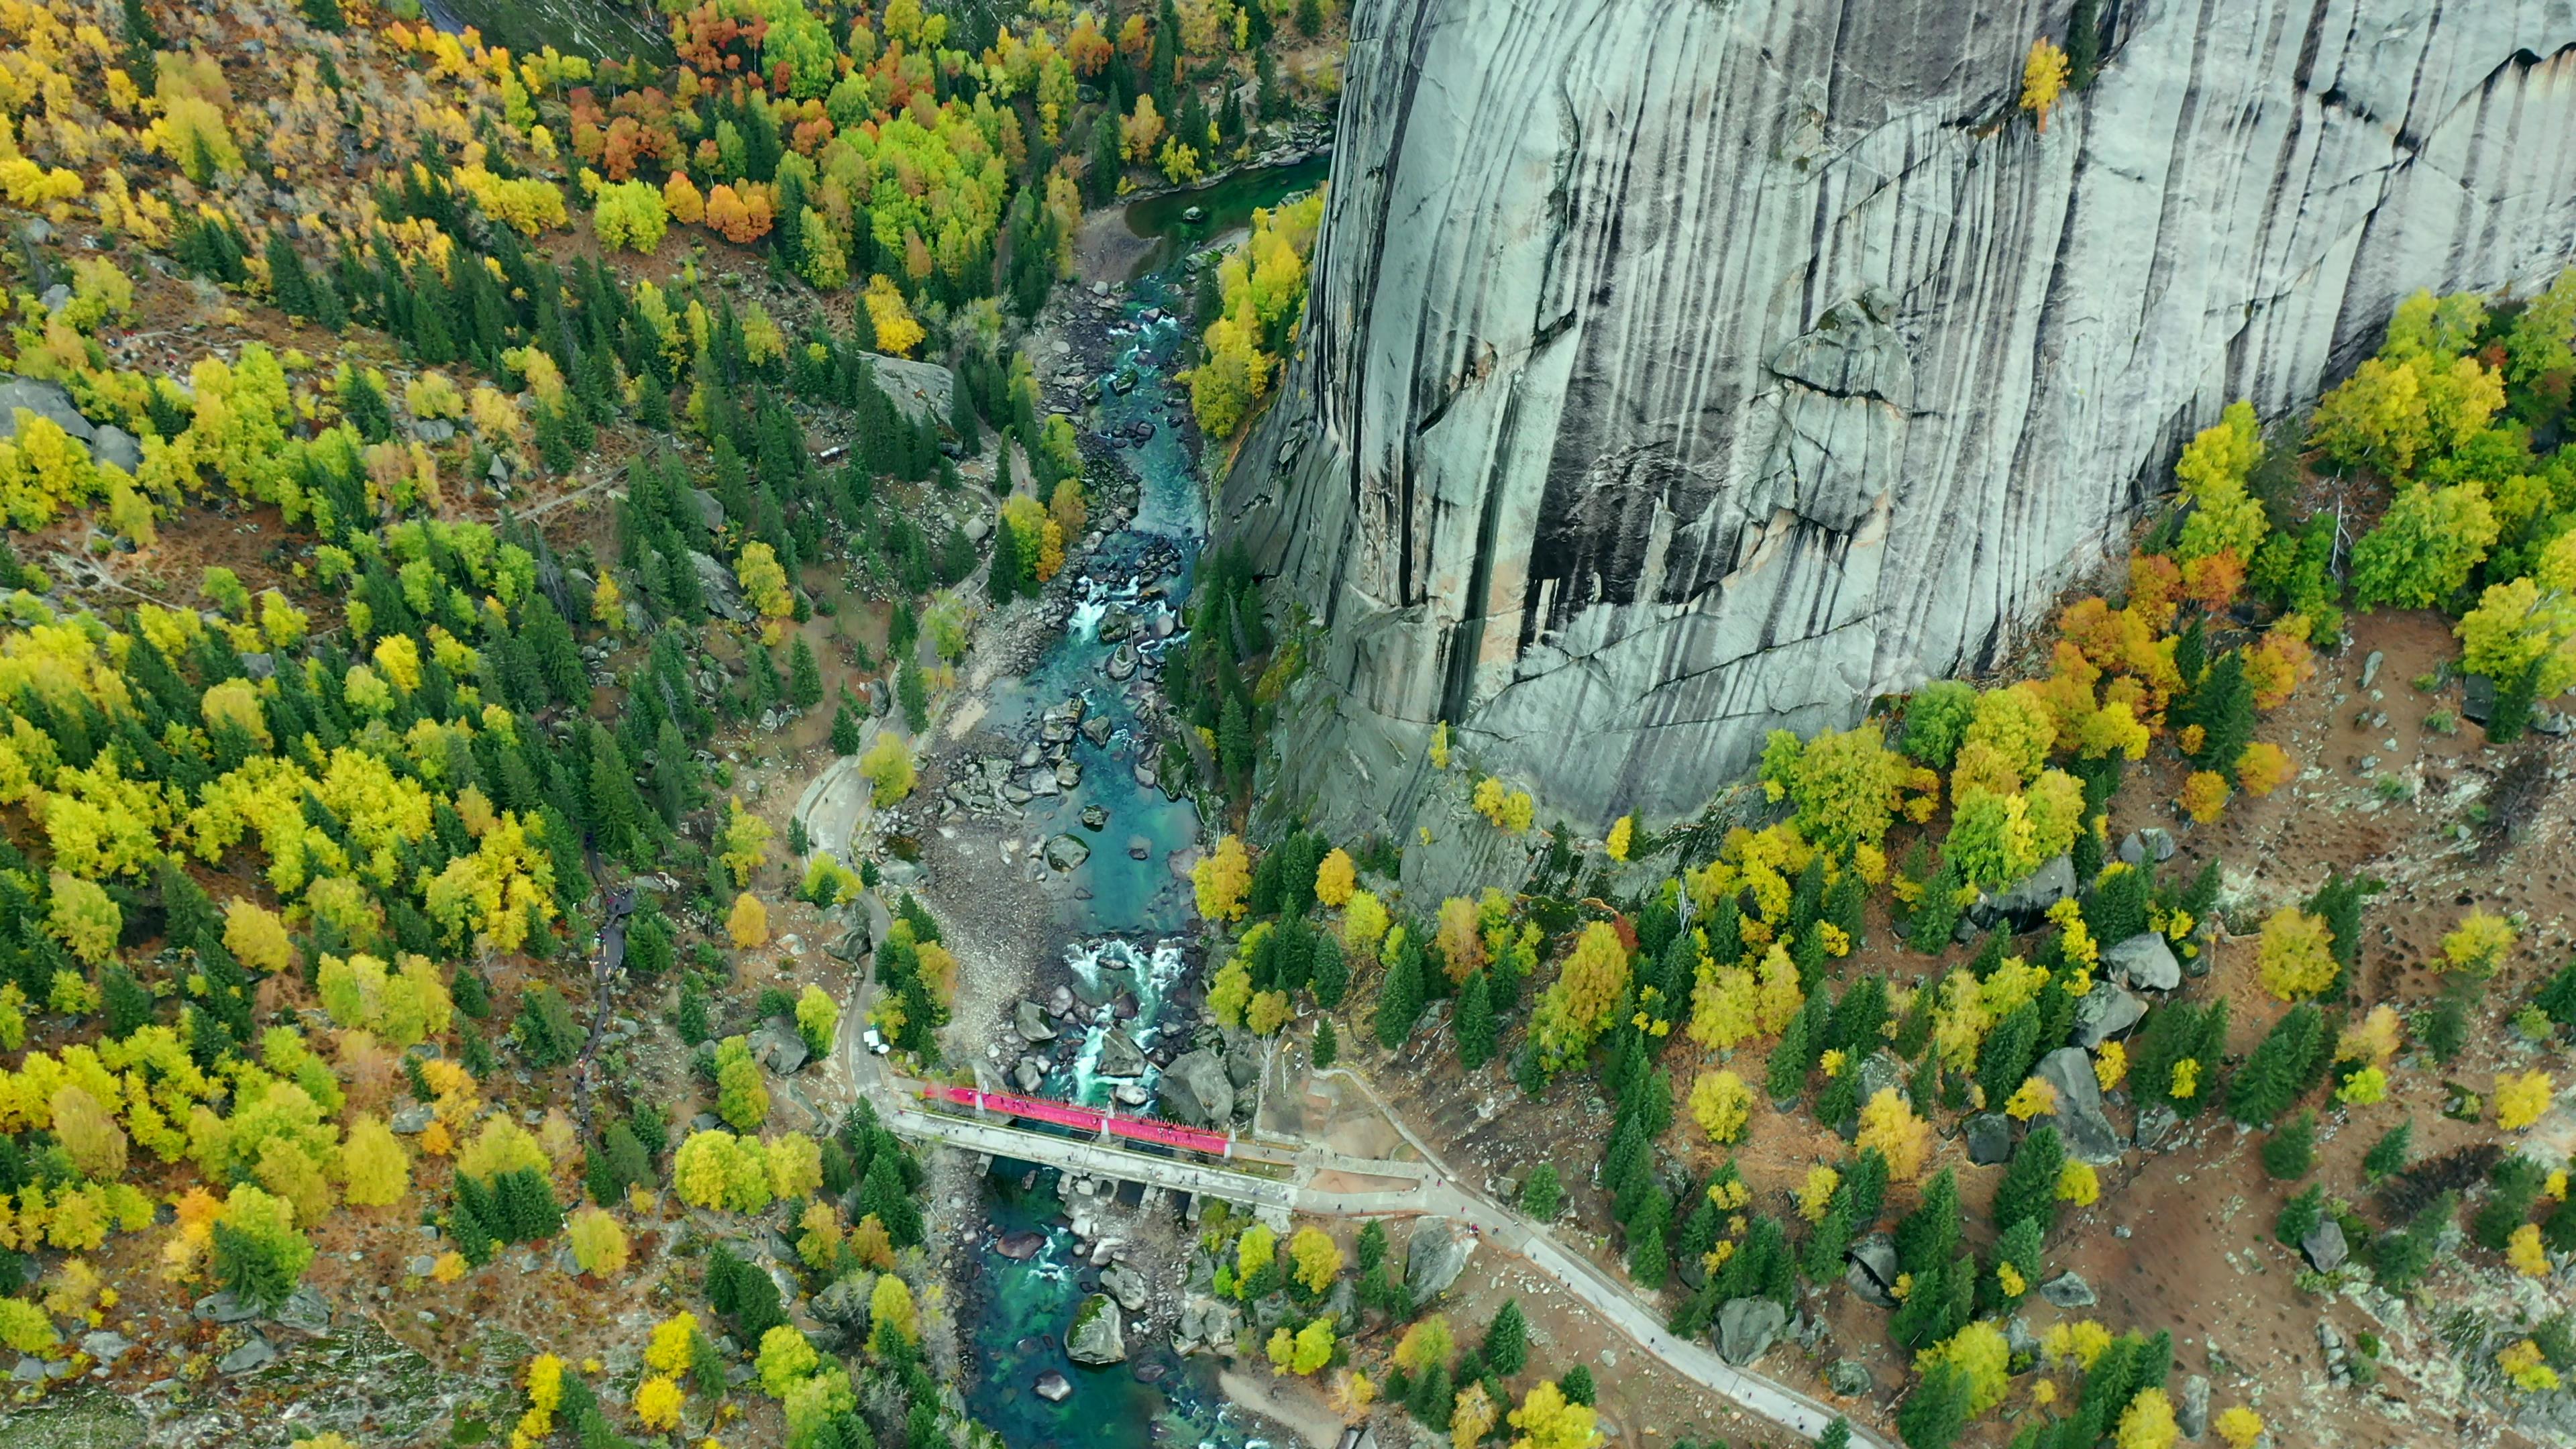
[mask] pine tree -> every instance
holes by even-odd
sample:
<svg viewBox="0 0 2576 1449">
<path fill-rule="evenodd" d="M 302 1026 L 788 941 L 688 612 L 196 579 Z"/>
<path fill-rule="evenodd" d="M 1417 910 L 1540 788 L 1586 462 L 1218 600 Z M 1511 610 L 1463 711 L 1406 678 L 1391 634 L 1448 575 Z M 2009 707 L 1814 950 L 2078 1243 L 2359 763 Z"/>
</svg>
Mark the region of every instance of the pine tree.
<svg viewBox="0 0 2576 1449">
<path fill-rule="evenodd" d="M 857 753 L 863 734 L 863 727 L 845 700 L 837 708 L 830 734 L 830 742 L 835 754 L 848 755 Z"/>
<path fill-rule="evenodd" d="M 587 806 L 591 825 L 601 845 L 611 853 L 632 862 L 644 853 L 648 840 L 642 823 L 644 810 L 628 765 L 612 734 L 594 721 L 590 725 L 590 745 L 587 774 Z"/>
<path fill-rule="evenodd" d="M 2376 1181 L 2402 1171 L 2407 1167 L 2411 1141 L 2412 1119 L 2410 1115 L 2383 1134 L 2364 1156 L 2361 1164 L 2367 1180 Z"/>
<path fill-rule="evenodd" d="M 1631 1237 L 1628 1254 L 1628 1267 L 1631 1278 L 1642 1287 L 1650 1291 L 1661 1290 L 1669 1273 L 1669 1262 L 1662 1223 L 1650 1217 L 1642 1230 Z"/>
<path fill-rule="evenodd" d="M 1843 1271 L 1845 1254 L 1852 1235 L 1852 1214 L 1849 1202 L 1838 1193 L 1810 1239 L 1802 1259 L 1802 1270 L 1811 1281 L 1820 1284 L 1828 1283 Z"/>
<path fill-rule="evenodd" d="M 1521 1210 L 1542 1223 L 1552 1221 L 1562 1205 L 1562 1192 L 1557 1172 L 1552 1163 L 1542 1162 L 1533 1167 L 1520 1185 L 1518 1197 Z"/>
<path fill-rule="evenodd" d="M 1253 769 L 1254 742 L 1248 710 L 1240 694 L 1229 694 L 1221 709 L 1217 734 L 1220 763 L 1228 779 L 1240 785 L 1248 783 Z"/>
<path fill-rule="evenodd" d="M 2251 1126 L 2268 1126 L 2300 1093 L 2312 1061 L 2322 1048 L 2323 1016 L 2313 1003 L 2301 1003 L 2282 1017 L 2230 1083 L 2228 1110 L 2238 1122 Z"/>
<path fill-rule="evenodd" d="M 1409 1036 L 1424 1007 L 1425 986 L 1422 977 L 1422 958 L 1419 949 L 1409 943 L 1398 950 L 1383 982 L 1373 1024 L 1375 1035 L 1384 1048 L 1392 1050 L 1402 1045 Z"/>
<path fill-rule="evenodd" d="M 1992 1219 L 1999 1233 L 2026 1219 L 2038 1220 L 2044 1230 L 2053 1226 L 2056 1213 L 2056 1190 L 2066 1157 L 2057 1129 L 2045 1124 L 2032 1128 L 2016 1150 L 1993 1200 Z"/>
<path fill-rule="evenodd" d="M 2318 1224 L 2323 1216 L 2323 1184 L 2319 1182 L 2286 1202 L 2276 1220 L 2275 1238 L 2285 1246 L 2295 1249 Z"/>
<path fill-rule="evenodd" d="M 271 291 L 278 309 L 294 317 L 312 317 L 315 311 L 310 280 L 301 258 L 283 230 L 273 231 L 264 249 L 271 274 Z"/>
<path fill-rule="evenodd" d="M 1965 879 L 1957 865 L 1944 857 L 1938 870 L 1924 885 L 1923 891 L 1907 923 L 1908 944 L 1919 953 L 1937 955 L 1948 947 L 1959 920 L 1961 908 L 1957 898 Z"/>
<path fill-rule="evenodd" d="M 459 1253 L 471 1266 L 481 1267 L 492 1259 L 496 1248 L 491 1231 L 470 1199 L 467 1190 L 472 1179 L 459 1178 L 457 1198 L 447 1215 L 445 1232 Z M 481 1197 L 479 1186 L 474 1197 Z"/>
<path fill-rule="evenodd" d="M 1810 1017 L 1804 1011 L 1792 1018 L 1769 1058 L 1766 1085 L 1769 1095 L 1777 1102 L 1793 1101 L 1803 1094 L 1810 1059 L 1808 1036 Z"/>
<path fill-rule="evenodd" d="M 572 630 L 547 596 L 540 592 L 529 602 L 523 614 L 519 640 L 528 647 L 553 699 L 558 703 L 585 710 L 590 698 L 590 681 Z"/>
<path fill-rule="evenodd" d="M 897 697 L 909 730 L 917 736 L 928 726 L 927 693 L 918 664 L 907 658 L 898 672 L 896 684 Z"/>
<path fill-rule="evenodd" d="M 2184 723 L 2198 726 L 2203 732 L 2201 748 L 2191 755 L 2194 761 L 2234 779 L 2234 766 L 2254 732 L 2256 721 L 2253 686 L 2246 676 L 2242 650 L 2231 650 L 2214 664 L 2192 696 Z"/>
<path fill-rule="evenodd" d="M 1014 530 L 1006 523 L 997 523 L 991 534 L 993 546 L 988 567 L 987 582 L 988 595 L 997 605 L 1009 603 L 1019 593 L 1019 577 L 1024 568 Z"/>
<path fill-rule="evenodd" d="M 120 1040 L 154 1021 L 157 1013 L 157 1001 L 122 964 L 110 964 L 101 974 L 102 1003 L 110 1039 Z"/>
<path fill-rule="evenodd" d="M 1338 1041 L 1331 1018 L 1325 1017 L 1318 1022 L 1309 1056 L 1313 1066 L 1319 1070 L 1332 1067 L 1338 1058 Z"/>
<path fill-rule="evenodd" d="M 1898 1430 L 1909 1449 L 1950 1449 L 1966 1425 L 1972 1385 L 1965 1372 L 1946 1362 L 1939 1362 L 1926 1372 L 1897 1415 Z"/>
<path fill-rule="evenodd" d="M 1596 1394 L 1593 1376 L 1588 1366 L 1578 1363 L 1565 1371 L 1557 1381 L 1560 1392 L 1568 1403 L 1593 1406 Z"/>
<path fill-rule="evenodd" d="M 1454 1032 L 1462 1068 L 1473 1071 L 1492 1059 L 1495 1048 L 1496 1026 L 1486 974 L 1480 971 L 1470 975 L 1460 988 L 1454 1026 Z"/>
<path fill-rule="evenodd" d="M 1527 1363 L 1527 1325 L 1516 1299 L 1509 1299 L 1496 1313 L 1489 1323 L 1483 1343 L 1483 1353 L 1488 1365 L 1497 1373 L 1508 1378 L 1521 1372 Z"/>
<path fill-rule="evenodd" d="M 1449 1426 L 1452 1408 L 1452 1382 L 1449 1364 L 1433 1363 L 1416 1378 L 1407 1406 L 1413 1417 L 1434 1431 L 1445 1432 Z"/>
<path fill-rule="evenodd" d="M 1894 1237 L 1901 1270 L 1921 1275 L 1946 1263 L 1958 1240 L 1962 1220 L 1954 1170 L 1944 1166 L 1927 1185 L 1916 1209 L 1901 1221 Z"/>
<path fill-rule="evenodd" d="M 816 658 L 801 632 L 794 639 L 791 649 L 790 701 L 799 712 L 810 710 L 821 702 L 825 692 Z"/>
<path fill-rule="evenodd" d="M 2277 1129 L 2261 1148 L 2261 1160 L 2267 1176 L 2277 1180 L 2293 1180 L 2305 1175 L 2313 1166 L 2315 1113 L 2311 1110 L 2303 1112 L 2290 1123 Z"/>
<path fill-rule="evenodd" d="M 2532 1003 L 2552 1022 L 2562 1028 L 2576 1026 L 2576 963 L 2571 963 L 2553 976 L 2535 995 Z"/>
</svg>

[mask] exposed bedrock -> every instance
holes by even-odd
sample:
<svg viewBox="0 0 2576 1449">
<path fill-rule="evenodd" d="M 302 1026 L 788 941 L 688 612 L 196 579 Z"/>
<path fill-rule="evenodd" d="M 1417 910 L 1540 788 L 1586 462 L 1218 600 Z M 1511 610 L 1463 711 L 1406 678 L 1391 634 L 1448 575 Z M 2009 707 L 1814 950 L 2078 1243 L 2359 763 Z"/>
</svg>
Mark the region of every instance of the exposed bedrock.
<svg viewBox="0 0 2576 1449">
<path fill-rule="evenodd" d="M 2229 5 L 2120 3 L 2099 80 L 2058 107 L 2044 136 L 2014 106 L 2029 39 L 2066 33 L 2067 3 L 1959 5 L 1909 0 L 1358 0 L 1334 175 L 1299 357 L 1223 487 L 1217 523 L 1332 631 L 1281 730 L 1281 783 L 1331 825 L 1410 815 L 1429 726 L 1446 718 L 1478 762 L 1536 787 L 1544 813 L 1597 827 L 1629 808 L 1657 817 L 1692 809 L 1752 759 L 1766 730 L 1850 724 L 1873 695 L 1988 662 L 2064 583 L 2113 549 L 2184 439 L 2238 395 L 2280 415 L 2369 348 L 2389 308 L 2414 289 L 2536 287 L 2576 251 L 2576 9 L 2566 0 L 2259 0 Z"/>
</svg>

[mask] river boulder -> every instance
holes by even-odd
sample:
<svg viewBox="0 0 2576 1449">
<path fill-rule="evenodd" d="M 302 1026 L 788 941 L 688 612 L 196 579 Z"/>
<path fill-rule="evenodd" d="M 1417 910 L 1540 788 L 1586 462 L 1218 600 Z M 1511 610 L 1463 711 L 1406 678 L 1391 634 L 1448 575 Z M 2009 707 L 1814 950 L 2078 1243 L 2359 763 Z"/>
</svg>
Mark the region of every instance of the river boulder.
<svg viewBox="0 0 2576 1449">
<path fill-rule="evenodd" d="M 1123 1027 L 1113 1024 L 1103 1029 L 1099 1054 L 1095 1066 L 1095 1076 L 1112 1079 L 1134 1078 L 1142 1075 L 1146 1067 L 1145 1056 Z"/>
<path fill-rule="evenodd" d="M 1162 1104 L 1175 1120 L 1190 1125 L 1223 1129 L 1232 1123 L 1236 1092 L 1219 1054 L 1203 1049 L 1186 1053 L 1172 1062 L 1161 1078 Z"/>
<path fill-rule="evenodd" d="M 1149 1284 L 1142 1274 L 1124 1263 L 1114 1263 L 1100 1272 L 1100 1287 L 1124 1310 L 1131 1313 L 1144 1311 L 1149 1301 Z"/>
<path fill-rule="evenodd" d="M 1114 1300 L 1105 1293 L 1093 1293 L 1085 1298 L 1078 1308 L 1066 1338 L 1066 1353 L 1075 1363 L 1095 1367 L 1121 1362 L 1127 1357 L 1122 1311 Z"/>
</svg>

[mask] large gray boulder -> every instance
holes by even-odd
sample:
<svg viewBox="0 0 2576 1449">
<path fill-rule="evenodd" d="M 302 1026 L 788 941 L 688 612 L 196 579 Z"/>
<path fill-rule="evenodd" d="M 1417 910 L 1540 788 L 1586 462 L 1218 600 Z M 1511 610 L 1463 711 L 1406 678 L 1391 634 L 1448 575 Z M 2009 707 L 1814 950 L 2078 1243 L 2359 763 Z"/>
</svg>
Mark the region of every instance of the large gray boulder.
<svg viewBox="0 0 2576 1449">
<path fill-rule="evenodd" d="M 2127 987 L 2138 990 L 2168 991 L 2178 987 L 2182 978 L 2182 966 L 2161 933 L 2149 929 L 2102 950 L 2101 962 L 2107 974 Z"/>
<path fill-rule="evenodd" d="M 1847 1255 L 1846 1281 L 1856 1296 L 1876 1307 L 1893 1308 L 1898 1302 L 1892 1291 L 1900 1275 L 1899 1260 L 1890 1235 L 1883 1233 L 1871 1233 L 1850 1246 Z"/>
<path fill-rule="evenodd" d="M 2145 1016 L 2146 1004 L 2119 985 L 2106 980 L 2095 982 L 2084 998 L 2078 1001 L 2073 1014 L 2073 1042 L 2087 1049 L 2098 1048 L 2103 1042 L 2127 1033 Z"/>
<path fill-rule="evenodd" d="M 1053 1040 L 1057 1034 L 1055 1027 L 1048 1021 L 1042 1007 L 1034 1001 L 1020 1000 L 1014 1008 L 1014 1028 L 1026 1042 L 1039 1043 Z"/>
<path fill-rule="evenodd" d="M 1455 1282 L 1473 1250 L 1474 1240 L 1444 1221 L 1426 1221 L 1416 1228 L 1408 1245 L 1404 1279 L 1412 1300 L 1417 1304 L 1429 1301 Z"/>
<path fill-rule="evenodd" d="M 701 590 L 711 611 L 731 622 L 749 622 L 757 616 L 742 599 L 732 570 L 711 555 L 691 549 L 689 556 Z"/>
<path fill-rule="evenodd" d="M 1095 1293 L 1084 1297 L 1065 1338 L 1067 1356 L 1077 1363 L 1097 1367 L 1124 1361 L 1127 1355 L 1123 1334 L 1122 1312 L 1117 1303 L 1104 1293 Z"/>
<path fill-rule="evenodd" d="M 1206 1050 L 1195 1050 L 1175 1059 L 1163 1072 L 1160 1082 L 1162 1105 L 1173 1119 L 1188 1125 L 1223 1129 L 1232 1123 L 1236 1093 L 1219 1055 Z"/>
<path fill-rule="evenodd" d="M 2303 1237 L 2300 1244 L 2301 1251 L 2317 1272 L 2332 1272 L 2346 1261 L 2349 1251 L 2345 1234 L 2336 1218 L 2326 1217 L 2321 1219 Z"/>
<path fill-rule="evenodd" d="M 2060 855 L 2042 864 L 2029 876 L 1999 894 L 1982 896 L 1965 910 L 1964 919 L 1980 930 L 2006 925 L 2016 930 L 2026 929 L 2037 923 L 2049 907 L 2074 895 L 2077 887 L 2070 857 Z"/>
<path fill-rule="evenodd" d="M 112 466 L 131 475 L 138 471 L 143 458 L 139 440 L 121 427 L 112 424 L 98 426 L 90 444 L 93 457 L 100 463 Z"/>
<path fill-rule="evenodd" d="M 1984 663 L 2158 501 L 2177 445 L 2240 396 L 2271 418 L 2295 411 L 2367 348 L 2407 293 L 2542 286 L 2576 251 L 2576 99 L 2559 55 L 2576 37 L 2565 0 L 2358 0 L 2320 15 L 2310 0 L 2115 7 L 2099 79 L 2061 99 L 2043 132 L 2015 107 L 2031 30 L 1939 1 L 1359 0 L 1351 18 L 1333 174 L 1297 356 L 1221 489 L 1214 526 L 1331 631 L 1282 712 L 1278 781 L 1314 782 L 1317 827 L 1412 831 L 1424 738 L 1444 718 L 1466 753 L 1584 826 L 1693 811 L 1759 754 L 1766 730 L 1851 724 L 1875 695 Z"/>
<path fill-rule="evenodd" d="M 2098 1166 L 2117 1161 L 2124 1145 L 2103 1111 L 2099 1084 L 2088 1053 L 2081 1047 L 2068 1046 L 2043 1055 L 2035 1073 L 2056 1088 L 2058 1099 L 2055 1115 L 2049 1119 L 2058 1129 L 2070 1156 Z"/>
<path fill-rule="evenodd" d="M 1122 1025 L 1113 1023 L 1103 1029 L 1094 1071 L 1096 1076 L 1107 1079 L 1131 1079 L 1142 1075 L 1147 1065 L 1144 1055 Z"/>
<path fill-rule="evenodd" d="M 880 391 L 914 422 L 925 420 L 944 424 L 950 415 L 954 376 L 946 366 L 890 356 L 873 354 L 866 357 Z"/>
<path fill-rule="evenodd" d="M 77 409 L 69 392 L 61 383 L 0 373 L 0 438 L 14 438 L 18 430 L 17 412 L 23 410 L 50 421 L 63 431 L 86 445 L 95 439 L 96 429 Z"/>
<path fill-rule="evenodd" d="M 2011 1120 L 1999 1112 L 1976 1113 L 1965 1120 L 1963 1132 L 1970 1161 L 1976 1165 L 1996 1165 L 2006 1162 L 2012 1155 L 2014 1138 Z"/>
<path fill-rule="evenodd" d="M 2176 1424 L 2186 1439 L 2199 1440 L 2208 1430 L 2211 1384 L 2206 1375 L 2193 1374 L 2185 1377 L 2175 1402 Z"/>
<path fill-rule="evenodd" d="M 1149 1302 L 1149 1283 L 1139 1271 L 1122 1263 L 1114 1263 L 1101 1271 L 1100 1286 L 1126 1313 L 1142 1312 Z"/>
<path fill-rule="evenodd" d="M 2085 1279 L 2073 1271 L 2065 1271 L 2039 1285 L 2038 1292 L 2045 1301 L 2060 1308 L 2074 1308 L 2092 1306 L 2098 1302 L 2098 1296 Z"/>
<path fill-rule="evenodd" d="M 1733 1298 L 1722 1305 L 1717 1318 L 1716 1338 L 1720 1354 L 1728 1363 L 1740 1367 L 1754 1363 L 1775 1343 L 1788 1322 L 1788 1311 L 1770 1298 Z"/>
</svg>

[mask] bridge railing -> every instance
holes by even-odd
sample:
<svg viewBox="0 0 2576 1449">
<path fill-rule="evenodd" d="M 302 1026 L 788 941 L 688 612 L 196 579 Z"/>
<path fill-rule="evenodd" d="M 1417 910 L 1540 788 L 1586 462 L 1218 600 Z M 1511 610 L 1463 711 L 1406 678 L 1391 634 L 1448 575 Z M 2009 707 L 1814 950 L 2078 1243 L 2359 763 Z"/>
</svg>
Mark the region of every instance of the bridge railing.
<svg viewBox="0 0 2576 1449">
<path fill-rule="evenodd" d="M 890 1075 L 889 1080 L 900 1092 L 936 1108 L 991 1112 L 1073 1128 L 1094 1136 L 1105 1135 L 1135 1144 L 1144 1144 L 1200 1154 L 1228 1162 L 1286 1164 L 1295 1160 L 1294 1146 L 1049 1099 Z"/>
</svg>

